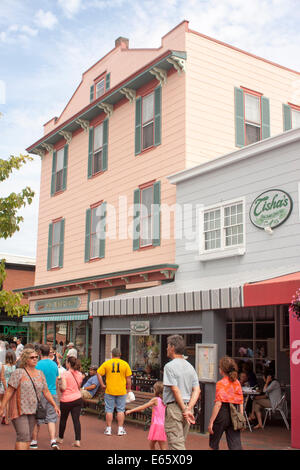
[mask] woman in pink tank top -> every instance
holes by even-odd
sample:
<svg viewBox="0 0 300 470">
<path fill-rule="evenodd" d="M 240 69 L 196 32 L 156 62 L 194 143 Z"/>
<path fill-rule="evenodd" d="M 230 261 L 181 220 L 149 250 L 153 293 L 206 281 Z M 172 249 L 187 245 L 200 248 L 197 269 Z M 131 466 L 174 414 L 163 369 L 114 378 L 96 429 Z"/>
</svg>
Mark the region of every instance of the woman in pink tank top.
<svg viewBox="0 0 300 470">
<path fill-rule="evenodd" d="M 127 410 L 125 414 L 128 415 L 135 412 L 142 411 L 147 408 L 152 407 L 152 417 L 151 424 L 148 436 L 149 441 L 151 450 L 155 450 L 156 441 L 162 451 L 167 449 L 166 440 L 166 436 L 164 428 L 165 418 L 165 406 L 162 400 L 163 386 L 163 382 L 157 382 L 153 385 L 155 397 L 145 404 L 130 410 Z"/>
</svg>

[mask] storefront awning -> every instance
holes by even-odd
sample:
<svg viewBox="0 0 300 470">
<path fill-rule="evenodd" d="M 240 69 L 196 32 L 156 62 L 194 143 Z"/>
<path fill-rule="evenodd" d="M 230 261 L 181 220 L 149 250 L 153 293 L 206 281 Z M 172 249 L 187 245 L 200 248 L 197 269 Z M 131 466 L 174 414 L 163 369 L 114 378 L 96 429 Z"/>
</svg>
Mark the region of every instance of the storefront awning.
<svg viewBox="0 0 300 470">
<path fill-rule="evenodd" d="M 243 306 L 242 291 L 242 286 L 226 286 L 219 289 L 215 277 L 208 280 L 197 279 L 187 282 L 183 282 L 176 281 L 163 285 L 108 298 L 101 300 L 97 300 L 90 303 L 90 313 L 93 317 L 121 315 L 142 315 L 162 313 L 185 312 L 230 308 L 238 308 Z"/>
<path fill-rule="evenodd" d="M 38 315 L 34 314 L 23 317 L 22 321 L 25 323 L 36 322 L 58 322 L 71 321 L 88 320 L 90 314 L 86 313 L 68 313 L 64 314 Z"/>
<path fill-rule="evenodd" d="M 267 279 L 257 282 L 249 283 L 244 285 L 244 307 L 254 306 L 288 304 L 291 302 L 293 296 L 300 287 L 300 271 Z"/>
</svg>

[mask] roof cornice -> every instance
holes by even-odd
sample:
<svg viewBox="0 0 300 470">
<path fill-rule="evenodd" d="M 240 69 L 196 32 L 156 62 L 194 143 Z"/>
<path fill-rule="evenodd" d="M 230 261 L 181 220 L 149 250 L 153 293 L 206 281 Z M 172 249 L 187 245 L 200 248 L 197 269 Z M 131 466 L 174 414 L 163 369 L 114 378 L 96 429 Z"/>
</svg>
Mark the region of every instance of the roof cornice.
<svg viewBox="0 0 300 470">
<path fill-rule="evenodd" d="M 180 73 L 184 68 L 184 63 L 186 59 L 186 52 L 182 51 L 176 51 L 168 50 L 158 57 L 138 70 L 99 98 L 93 101 L 73 116 L 37 141 L 26 149 L 28 153 L 33 153 L 42 155 L 52 147 L 57 141 L 62 139 L 62 132 L 72 133 L 80 128 L 78 121 L 82 120 L 88 122 L 103 111 L 103 105 L 105 113 L 109 109 L 111 111 L 115 104 L 124 98 L 124 89 L 136 90 L 146 83 L 153 79 L 153 75 L 160 80 L 160 74 L 157 73 L 157 69 L 161 70 L 163 75 L 162 80 L 167 72 L 173 67 Z"/>
</svg>

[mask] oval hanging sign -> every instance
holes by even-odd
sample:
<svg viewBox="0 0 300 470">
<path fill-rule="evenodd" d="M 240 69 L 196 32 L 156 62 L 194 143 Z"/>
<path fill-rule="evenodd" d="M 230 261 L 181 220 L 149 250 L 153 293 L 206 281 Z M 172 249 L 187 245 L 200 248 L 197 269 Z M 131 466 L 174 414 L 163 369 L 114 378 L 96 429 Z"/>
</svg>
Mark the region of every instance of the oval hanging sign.
<svg viewBox="0 0 300 470">
<path fill-rule="evenodd" d="M 286 221 L 292 211 L 293 203 L 290 195 L 283 191 L 276 189 L 272 189 L 260 194 L 254 201 L 251 206 L 249 215 L 252 223 L 257 227 L 263 229 L 267 227 L 273 228 L 277 227 Z"/>
</svg>

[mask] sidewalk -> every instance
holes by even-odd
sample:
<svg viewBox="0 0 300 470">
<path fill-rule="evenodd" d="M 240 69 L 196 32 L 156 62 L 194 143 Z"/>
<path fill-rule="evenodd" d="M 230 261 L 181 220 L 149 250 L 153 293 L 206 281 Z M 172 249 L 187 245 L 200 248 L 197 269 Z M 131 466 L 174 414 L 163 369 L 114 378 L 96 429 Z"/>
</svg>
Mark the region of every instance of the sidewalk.
<svg viewBox="0 0 300 470">
<path fill-rule="evenodd" d="M 140 424 L 134 424 L 130 423 L 126 424 L 127 435 L 118 437 L 115 433 L 111 436 L 106 436 L 103 434 L 105 427 L 105 421 L 97 419 L 96 415 L 85 415 L 81 417 L 82 435 L 81 450 L 149 450 L 147 438 L 148 431 L 144 431 Z M 290 444 L 290 432 L 286 430 L 283 423 L 274 421 L 263 430 L 253 431 L 255 432 L 245 431 L 242 434 L 242 442 L 244 450 L 286 450 L 291 449 Z M 15 443 L 15 432 L 12 424 L 6 426 L 0 425 L 0 450 L 13 450 Z M 208 450 L 208 434 L 204 435 L 197 433 L 189 433 L 187 441 L 187 450 Z M 60 446 L 62 450 L 79 450 L 72 447 L 74 436 L 72 420 L 70 416 L 68 421 L 63 445 Z M 39 437 L 39 450 L 49 450 L 49 439 L 46 425 L 42 425 Z M 225 437 L 222 438 L 220 449 L 227 449 Z M 116 433 L 117 427 L 116 423 L 113 423 L 113 432 Z"/>
</svg>

